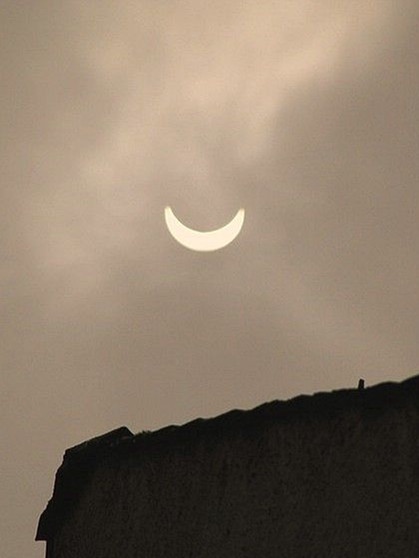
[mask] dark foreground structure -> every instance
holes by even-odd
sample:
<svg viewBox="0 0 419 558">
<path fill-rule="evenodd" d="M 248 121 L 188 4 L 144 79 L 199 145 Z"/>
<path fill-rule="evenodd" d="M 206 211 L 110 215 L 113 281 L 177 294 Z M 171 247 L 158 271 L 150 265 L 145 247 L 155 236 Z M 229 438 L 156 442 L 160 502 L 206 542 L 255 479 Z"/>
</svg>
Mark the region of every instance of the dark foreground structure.
<svg viewBox="0 0 419 558">
<path fill-rule="evenodd" d="M 233 411 L 209 420 L 198 419 L 183 426 L 172 426 L 150 433 L 133 434 L 123 427 L 67 450 L 56 476 L 53 496 L 40 519 L 36 539 L 47 541 L 47 558 L 419 558 L 419 375 L 400 383 L 386 383 L 364 389 L 343 390 L 264 404 L 250 411 Z"/>
</svg>

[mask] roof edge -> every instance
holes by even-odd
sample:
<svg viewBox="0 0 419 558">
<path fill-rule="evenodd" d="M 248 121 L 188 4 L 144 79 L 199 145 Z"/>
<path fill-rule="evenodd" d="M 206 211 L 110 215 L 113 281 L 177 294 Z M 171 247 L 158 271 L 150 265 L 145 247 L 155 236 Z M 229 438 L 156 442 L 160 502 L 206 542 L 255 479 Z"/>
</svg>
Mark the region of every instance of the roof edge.
<svg viewBox="0 0 419 558">
<path fill-rule="evenodd" d="M 135 436 L 126 426 L 122 426 L 70 448 L 65 451 L 63 461 L 56 474 L 53 494 L 39 520 L 35 540 L 38 541 L 51 539 L 56 531 L 78 500 L 85 488 L 97 462 L 116 447 L 123 441 Z"/>
<path fill-rule="evenodd" d="M 210 433 L 215 434 L 239 429 L 257 427 L 262 423 L 278 421 L 300 420 L 307 416 L 328 419 L 344 412 L 349 409 L 357 408 L 370 413 L 377 413 L 384 409 L 399 407 L 408 400 L 419 406 L 419 374 L 400 382 L 386 382 L 365 388 L 343 389 L 306 395 L 300 395 L 285 401 L 276 400 L 262 404 L 250 410 L 232 410 L 218 416 L 206 419 L 198 418 L 181 425 L 172 425 L 150 432 L 141 432 L 135 435 L 125 426 L 120 427 L 67 449 L 64 454 L 63 461 L 56 474 L 53 494 L 39 520 L 35 540 L 50 540 L 74 508 L 87 485 L 98 463 L 108 456 L 123 455 L 140 450 L 145 451 L 155 448 L 165 448 Z"/>
</svg>

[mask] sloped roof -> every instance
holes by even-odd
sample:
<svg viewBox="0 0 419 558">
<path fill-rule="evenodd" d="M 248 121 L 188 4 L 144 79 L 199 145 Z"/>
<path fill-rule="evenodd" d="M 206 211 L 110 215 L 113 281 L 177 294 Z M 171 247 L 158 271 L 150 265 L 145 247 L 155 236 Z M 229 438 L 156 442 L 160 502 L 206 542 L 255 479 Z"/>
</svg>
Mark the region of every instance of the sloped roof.
<svg viewBox="0 0 419 558">
<path fill-rule="evenodd" d="M 328 420 L 354 409 L 358 409 L 369 414 L 381 415 L 385 410 L 404 407 L 409 404 L 419 407 L 419 374 L 400 383 L 388 382 L 364 389 L 345 389 L 329 392 L 322 392 L 311 395 L 301 395 L 286 401 L 274 401 L 263 404 L 251 410 L 234 410 L 210 419 L 197 419 L 180 426 L 172 425 L 153 432 L 145 432 L 135 435 L 125 426 L 116 429 L 66 450 L 63 458 L 63 462 L 56 474 L 53 495 L 39 520 L 36 536 L 35 540 L 49 540 L 75 507 L 98 463 L 109 457 L 119 457 L 140 451 L 143 456 L 152 451 L 168 451 L 177 445 L 208 437 L 219 437 L 227 433 L 242 432 L 256 432 L 262 425 L 315 418 Z"/>
</svg>

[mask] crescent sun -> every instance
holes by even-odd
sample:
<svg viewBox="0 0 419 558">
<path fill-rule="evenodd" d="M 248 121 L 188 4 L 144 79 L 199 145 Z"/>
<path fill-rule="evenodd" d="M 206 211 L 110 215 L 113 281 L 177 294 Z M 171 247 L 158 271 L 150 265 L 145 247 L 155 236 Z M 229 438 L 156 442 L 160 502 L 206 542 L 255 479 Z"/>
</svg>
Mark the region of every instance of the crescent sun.
<svg viewBox="0 0 419 558">
<path fill-rule="evenodd" d="M 186 248 L 197 251 L 213 251 L 223 248 L 232 242 L 239 234 L 243 225 L 245 213 L 245 209 L 240 209 L 229 223 L 218 229 L 209 231 L 198 231 L 190 228 L 181 223 L 174 214 L 171 208 L 168 205 L 165 209 L 165 221 L 168 229 L 174 239 Z"/>
</svg>

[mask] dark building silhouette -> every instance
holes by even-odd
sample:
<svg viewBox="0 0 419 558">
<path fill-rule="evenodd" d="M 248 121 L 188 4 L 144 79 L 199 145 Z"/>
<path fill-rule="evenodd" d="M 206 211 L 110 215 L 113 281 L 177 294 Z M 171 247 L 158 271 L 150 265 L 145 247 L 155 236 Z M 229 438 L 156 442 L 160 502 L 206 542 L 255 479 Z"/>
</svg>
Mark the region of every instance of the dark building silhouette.
<svg viewBox="0 0 419 558">
<path fill-rule="evenodd" d="M 39 521 L 36 539 L 47 541 L 47 558 L 419 558 L 419 375 L 400 383 L 386 383 L 362 389 L 349 389 L 268 403 L 249 411 L 234 410 L 210 420 L 198 419 L 182 426 L 170 426 L 154 432 L 134 435 L 123 427 L 67 450 L 56 476 L 53 495 Z"/>
</svg>

